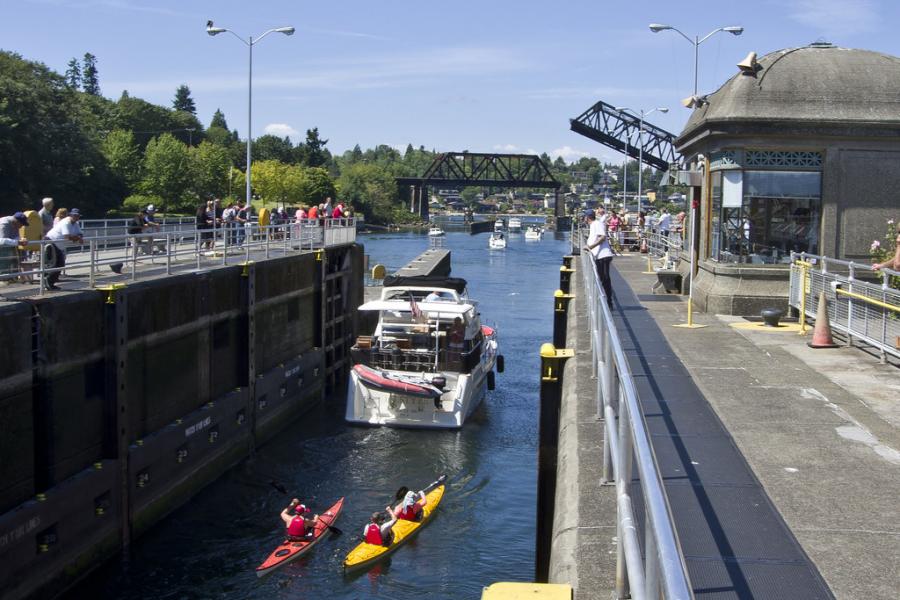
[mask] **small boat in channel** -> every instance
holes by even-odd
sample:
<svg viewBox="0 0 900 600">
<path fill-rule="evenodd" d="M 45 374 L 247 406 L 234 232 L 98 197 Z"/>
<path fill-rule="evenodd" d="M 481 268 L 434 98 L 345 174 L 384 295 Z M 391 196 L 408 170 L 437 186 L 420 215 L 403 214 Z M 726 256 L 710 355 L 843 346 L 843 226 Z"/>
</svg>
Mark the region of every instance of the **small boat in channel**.
<svg viewBox="0 0 900 600">
<path fill-rule="evenodd" d="M 508 228 L 510 232 L 520 232 L 522 227 L 522 222 L 520 218 L 516 217 L 511 217 L 508 222 Z"/>
<path fill-rule="evenodd" d="M 543 230 L 541 227 L 534 225 L 528 227 L 525 233 L 525 240 L 538 241 L 542 239 L 543 235 Z"/>
<path fill-rule="evenodd" d="M 490 249 L 503 249 L 507 247 L 507 240 L 505 235 L 502 232 L 496 231 L 489 237 L 488 245 Z"/>
<path fill-rule="evenodd" d="M 444 236 L 445 234 L 444 230 L 438 226 L 434 225 L 429 228 L 428 235 L 431 237 L 435 237 Z"/>
</svg>

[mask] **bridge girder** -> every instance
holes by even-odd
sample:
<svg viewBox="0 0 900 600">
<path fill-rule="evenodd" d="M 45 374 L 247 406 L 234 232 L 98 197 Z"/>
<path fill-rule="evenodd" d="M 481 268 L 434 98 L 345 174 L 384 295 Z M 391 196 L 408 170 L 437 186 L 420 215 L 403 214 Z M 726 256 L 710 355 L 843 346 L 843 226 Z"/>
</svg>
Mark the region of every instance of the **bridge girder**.
<svg viewBox="0 0 900 600">
<path fill-rule="evenodd" d="M 443 185 L 455 187 L 468 186 L 541 188 L 559 189 L 561 186 L 538 155 L 457 152 L 438 154 L 422 177 L 400 177 L 395 180 L 402 185 Z"/>
<path fill-rule="evenodd" d="M 640 119 L 630 113 L 617 110 L 612 105 L 599 101 L 578 117 L 570 120 L 570 127 L 573 131 L 625 154 L 635 159 L 641 157 L 640 146 L 635 142 L 639 139 Z M 651 124 L 645 120 L 643 128 L 644 131 L 642 161 L 664 172 L 678 162 L 674 144 L 675 135 Z"/>
</svg>

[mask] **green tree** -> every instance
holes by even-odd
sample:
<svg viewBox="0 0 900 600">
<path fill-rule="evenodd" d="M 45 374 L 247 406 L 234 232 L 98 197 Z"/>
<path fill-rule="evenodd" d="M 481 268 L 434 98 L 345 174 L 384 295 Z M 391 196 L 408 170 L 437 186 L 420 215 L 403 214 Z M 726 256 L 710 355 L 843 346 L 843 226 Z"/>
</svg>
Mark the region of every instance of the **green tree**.
<svg viewBox="0 0 900 600">
<path fill-rule="evenodd" d="M 219 127 L 227 131 L 229 130 L 224 114 L 218 107 L 214 114 L 210 123 L 210 128 L 215 127 Z"/>
<path fill-rule="evenodd" d="M 96 56 L 90 53 L 85 53 L 83 58 L 82 77 L 82 88 L 85 93 L 96 96 L 100 95 L 99 77 L 98 73 Z"/>
<path fill-rule="evenodd" d="M 322 140 L 319 136 L 318 127 L 306 131 L 306 141 L 296 147 L 297 162 L 305 166 L 312 167 L 318 167 L 327 165 L 331 160 L 331 153 L 324 147 L 329 140 Z"/>
<path fill-rule="evenodd" d="M 187 112 L 193 115 L 196 115 L 196 106 L 191 94 L 190 90 L 186 84 L 182 84 L 177 88 L 173 102 L 173 106 L 174 110 Z"/>
<path fill-rule="evenodd" d="M 252 178 L 253 190 L 263 201 L 264 206 L 271 203 L 284 205 L 286 203 L 301 200 L 304 173 L 301 167 L 284 163 L 276 160 L 265 160 L 258 162 L 254 161 L 252 168 Z"/>
<path fill-rule="evenodd" d="M 387 224 L 398 220 L 397 216 L 401 213 L 395 210 L 398 206 L 398 191 L 393 175 L 385 168 L 375 164 L 363 162 L 358 162 L 346 166 L 342 171 L 337 183 L 340 191 L 340 198 L 348 202 L 359 212 L 365 215 L 367 222 L 379 224 Z"/>
<path fill-rule="evenodd" d="M 303 176 L 302 186 L 300 190 L 300 198 L 304 199 L 310 203 L 314 202 L 319 203 L 323 202 L 326 197 L 334 197 L 337 193 L 337 188 L 334 180 L 329 173 L 327 169 L 320 167 L 310 167 L 303 170 Z"/>
<path fill-rule="evenodd" d="M 163 212 L 171 210 L 189 210 L 193 203 L 191 198 L 185 198 L 191 179 L 190 160 L 188 147 L 168 132 L 151 140 L 146 146 L 140 187 L 142 192 L 163 198 Z"/>
<path fill-rule="evenodd" d="M 80 66 L 76 58 L 72 58 L 67 65 L 67 69 L 65 73 L 65 78 L 67 87 L 72 90 L 79 90 L 82 84 L 82 75 Z"/>
<path fill-rule="evenodd" d="M 208 199 L 214 197 L 222 198 L 228 195 L 233 172 L 230 152 L 227 148 L 208 141 L 204 141 L 196 147 L 191 149 L 191 172 L 193 176 L 192 187 L 195 194 L 202 199 Z"/>
<path fill-rule="evenodd" d="M 140 178 L 141 158 L 140 150 L 135 142 L 133 132 L 118 129 L 110 132 L 102 142 L 101 151 L 108 163 L 112 172 L 119 177 L 131 188 L 137 184 Z"/>
<path fill-rule="evenodd" d="M 253 157 L 254 161 L 276 160 L 285 163 L 290 163 L 294 162 L 294 147 L 290 140 L 287 136 L 280 138 L 273 135 L 267 134 L 257 138 L 253 143 L 252 147 Z"/>
</svg>

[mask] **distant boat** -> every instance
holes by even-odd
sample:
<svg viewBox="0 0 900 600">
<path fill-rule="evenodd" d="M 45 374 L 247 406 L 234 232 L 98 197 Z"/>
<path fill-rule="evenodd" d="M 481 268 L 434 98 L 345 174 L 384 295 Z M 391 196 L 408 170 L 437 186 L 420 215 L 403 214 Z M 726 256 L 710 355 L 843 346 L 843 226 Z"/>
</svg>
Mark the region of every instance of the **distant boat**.
<svg viewBox="0 0 900 600">
<path fill-rule="evenodd" d="M 445 235 L 445 232 L 440 227 L 436 226 L 432 226 L 428 231 L 428 235 L 434 237 L 441 236 Z"/>
<path fill-rule="evenodd" d="M 522 226 L 522 222 L 520 218 L 516 217 L 511 217 L 508 222 L 508 227 L 510 232 L 519 232 Z"/>
<path fill-rule="evenodd" d="M 538 241 L 542 239 L 543 234 L 543 230 L 541 227 L 532 225 L 528 227 L 525 233 L 525 240 L 531 240 Z"/>
<path fill-rule="evenodd" d="M 499 219 L 495 221 L 494 226 L 494 230 L 495 232 L 499 232 L 503 231 L 504 227 L 503 219 Z"/>
<path fill-rule="evenodd" d="M 507 242 L 506 238 L 502 232 L 496 231 L 491 234 L 488 245 L 490 249 L 503 249 L 507 247 Z"/>
</svg>

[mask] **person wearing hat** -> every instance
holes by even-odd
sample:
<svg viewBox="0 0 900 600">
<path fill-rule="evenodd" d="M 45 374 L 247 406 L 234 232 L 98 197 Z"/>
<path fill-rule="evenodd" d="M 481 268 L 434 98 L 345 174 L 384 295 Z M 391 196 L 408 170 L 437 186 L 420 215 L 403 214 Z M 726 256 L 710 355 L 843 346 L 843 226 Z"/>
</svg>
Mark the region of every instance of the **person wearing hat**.
<svg viewBox="0 0 900 600">
<path fill-rule="evenodd" d="M 28 225 L 28 221 L 26 215 L 22 212 L 17 212 L 12 215 L 0 218 L 0 246 L 11 246 L 16 247 L 28 241 L 20 233 L 20 228 Z"/>
<path fill-rule="evenodd" d="M 52 197 L 45 197 L 42 201 L 42 207 L 38 212 L 42 222 L 43 229 L 43 233 L 45 236 L 54 225 L 54 202 Z"/>
<path fill-rule="evenodd" d="M 304 516 L 312 511 L 302 503 L 295 497 L 288 506 L 281 513 L 281 517 L 286 526 L 286 535 L 289 541 L 302 541 L 307 539 L 312 533 L 315 525 L 319 518 L 316 514 L 311 518 Z"/>
<path fill-rule="evenodd" d="M 59 288 L 55 285 L 58 280 L 65 265 L 67 246 L 83 243 L 83 234 L 79 224 L 81 214 L 77 208 L 73 208 L 68 213 L 67 217 L 61 220 L 45 235 L 52 243 L 45 246 L 45 269 L 52 269 L 51 273 L 45 273 L 46 287 L 51 290 Z"/>
<path fill-rule="evenodd" d="M 593 256 L 598 275 L 606 296 L 608 305 L 612 310 L 613 304 L 613 294 L 610 276 L 611 261 L 614 255 L 608 239 L 607 224 L 605 220 L 596 218 L 596 212 L 590 209 L 583 212 L 589 227 L 588 240 L 584 249 L 590 252 Z"/>
<path fill-rule="evenodd" d="M 415 492 L 407 489 L 403 494 L 402 498 L 394 513 L 397 519 L 402 519 L 412 521 L 420 521 L 424 515 L 423 509 L 427 504 L 427 498 L 424 491 Z"/>
<path fill-rule="evenodd" d="M 376 512 L 372 514 L 370 521 L 364 528 L 363 537 L 365 542 L 369 544 L 383 546 L 389 546 L 393 540 L 393 533 L 392 529 L 397 521 L 397 517 L 393 510 L 388 506 L 385 510 L 390 519 L 389 520 L 384 512 Z"/>
</svg>

